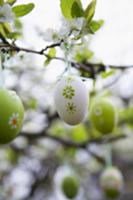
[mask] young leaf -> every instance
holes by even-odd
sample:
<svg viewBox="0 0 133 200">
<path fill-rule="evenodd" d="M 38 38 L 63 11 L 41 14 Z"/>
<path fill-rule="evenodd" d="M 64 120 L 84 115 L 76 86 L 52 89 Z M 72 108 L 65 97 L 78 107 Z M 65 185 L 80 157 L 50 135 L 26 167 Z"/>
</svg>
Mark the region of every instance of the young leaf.
<svg viewBox="0 0 133 200">
<path fill-rule="evenodd" d="M 4 30 L 6 34 L 8 34 L 12 31 L 9 23 L 3 23 L 2 25 Z"/>
<path fill-rule="evenodd" d="M 44 63 L 45 68 L 46 67 L 50 64 L 51 60 L 50 58 L 47 58 Z"/>
<path fill-rule="evenodd" d="M 95 13 L 96 4 L 96 0 L 92 0 L 92 1 L 87 7 L 84 13 L 84 17 L 86 18 L 88 25 L 90 23 Z"/>
<path fill-rule="evenodd" d="M 4 0 L 0 0 L 0 6 L 3 6 L 4 4 Z"/>
<path fill-rule="evenodd" d="M 83 11 L 82 7 L 79 3 L 75 1 L 72 6 L 71 10 L 71 14 L 72 18 L 81 17 L 82 17 L 84 12 Z"/>
<path fill-rule="evenodd" d="M 48 53 L 48 57 L 49 56 L 46 60 L 45 59 L 44 66 L 48 66 L 50 63 L 52 59 L 52 58 L 56 56 L 56 49 L 55 48 L 51 48 Z"/>
<path fill-rule="evenodd" d="M 74 141 L 78 142 L 82 142 L 88 140 L 88 136 L 89 136 L 84 125 L 80 124 L 82 125 L 79 125 L 73 128 L 72 131 L 71 136 Z"/>
<path fill-rule="evenodd" d="M 16 6 L 15 5 L 12 9 L 12 11 L 15 13 L 16 17 L 21 17 L 25 15 L 26 15 L 32 11 L 35 6 L 33 3 L 28 3 L 30 4 L 24 4 Z"/>
<path fill-rule="evenodd" d="M 21 21 L 17 18 L 14 20 L 14 23 L 15 29 L 20 30 L 21 30 L 23 26 Z"/>
<path fill-rule="evenodd" d="M 92 20 L 89 25 L 90 29 L 94 32 L 98 31 L 102 26 L 104 23 L 104 22 L 105 21 L 101 20 L 96 21 Z"/>
<path fill-rule="evenodd" d="M 7 0 L 7 3 L 11 5 L 12 5 L 18 0 Z"/>
<path fill-rule="evenodd" d="M 70 19 L 77 17 L 79 17 L 83 16 L 83 10 L 82 5 L 80 0 L 61 0 L 61 4 L 60 5 L 62 13 L 63 14 L 65 18 Z"/>
<path fill-rule="evenodd" d="M 102 72 L 101 74 L 102 78 L 106 78 L 114 74 L 115 72 L 115 70 L 111 69 L 113 70 Z"/>
<path fill-rule="evenodd" d="M 0 35 L 1 35 L 6 38 L 6 34 L 2 24 L 0 22 Z"/>
<path fill-rule="evenodd" d="M 56 49 L 55 48 L 51 48 L 48 53 L 48 56 L 51 58 L 56 56 Z"/>
<path fill-rule="evenodd" d="M 22 35 L 20 32 L 12 32 L 8 34 L 7 33 L 7 38 L 14 39 L 16 40 L 17 39 Z"/>
<path fill-rule="evenodd" d="M 79 50 L 76 55 L 75 58 L 76 61 L 79 62 L 84 62 L 89 60 L 93 57 L 94 53 L 88 49 L 86 48 L 84 49 L 82 49 L 82 51 Z"/>
</svg>

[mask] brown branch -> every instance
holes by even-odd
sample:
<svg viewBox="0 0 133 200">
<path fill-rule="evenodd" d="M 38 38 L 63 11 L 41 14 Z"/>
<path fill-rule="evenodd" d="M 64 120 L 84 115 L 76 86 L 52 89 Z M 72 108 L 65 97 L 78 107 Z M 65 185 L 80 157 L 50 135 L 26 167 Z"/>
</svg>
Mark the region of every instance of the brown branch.
<svg viewBox="0 0 133 200">
<path fill-rule="evenodd" d="M 89 148 L 91 144 L 97 144 L 101 145 L 103 144 L 112 143 L 117 141 L 126 137 L 126 135 L 114 136 L 109 136 L 103 137 L 99 139 L 89 139 L 83 142 L 76 142 L 70 139 L 63 138 L 51 135 L 46 132 L 42 131 L 41 133 L 37 134 L 35 134 L 21 133 L 21 136 L 23 136 L 29 139 L 30 141 L 33 140 L 41 138 L 41 137 L 50 139 L 55 141 L 67 148 L 71 148 L 82 149 L 84 150 L 97 160 L 99 162 L 103 165 L 105 165 L 106 162 L 104 157 L 100 156 L 96 153 L 91 150 Z"/>
<path fill-rule="evenodd" d="M 42 137 L 50 139 L 55 141 L 66 147 L 79 148 L 83 149 L 87 148 L 90 144 L 103 144 L 115 142 L 121 139 L 126 138 L 126 135 L 112 136 L 112 135 L 99 138 L 100 139 L 88 139 L 87 141 L 83 142 L 76 142 L 72 140 L 66 138 L 62 138 L 57 136 L 51 135 L 45 131 L 45 132 L 43 131 L 38 134 L 34 134 L 26 133 L 25 132 L 21 133 L 21 136 L 23 136 L 27 138 L 32 140 L 42 138 Z"/>
<path fill-rule="evenodd" d="M 21 51 L 28 53 L 31 53 L 46 56 L 44 57 L 50 58 L 50 56 L 46 53 L 44 52 L 51 48 L 55 47 L 59 47 L 64 41 L 63 38 L 60 42 L 52 44 L 51 44 L 40 50 L 35 50 L 22 47 L 19 46 L 14 43 L 10 43 L 6 38 L 5 39 L 1 33 L 0 35 L 0 39 L 1 39 L 3 43 L 0 44 L 0 48 L 7 48 L 11 50 L 12 51 L 20 52 Z M 105 71 L 107 67 L 113 69 L 118 69 L 123 70 L 129 68 L 133 68 L 133 65 L 122 66 L 114 65 L 106 65 L 102 63 L 79 63 L 71 61 L 67 61 L 67 62 L 70 62 L 73 67 L 77 69 L 82 69 L 86 71 L 91 72 L 93 75 L 93 79 L 95 75 L 95 74 L 102 71 Z M 56 57 L 52 57 L 52 59 L 59 60 L 65 62 L 66 62 L 66 59 L 65 58 L 54 56 Z"/>
</svg>

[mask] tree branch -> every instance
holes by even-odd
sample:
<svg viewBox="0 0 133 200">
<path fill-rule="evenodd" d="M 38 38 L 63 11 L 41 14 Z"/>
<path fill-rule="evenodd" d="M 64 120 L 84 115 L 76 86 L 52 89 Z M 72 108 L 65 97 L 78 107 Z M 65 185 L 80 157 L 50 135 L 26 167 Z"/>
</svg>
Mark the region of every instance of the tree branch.
<svg viewBox="0 0 133 200">
<path fill-rule="evenodd" d="M 68 62 L 70 62 L 73 67 L 77 69 L 82 69 L 86 71 L 91 73 L 92 74 L 92 78 L 95 78 L 95 74 L 100 73 L 98 72 L 104 71 L 107 69 L 105 68 L 118 69 L 123 70 L 129 68 L 133 68 L 133 65 L 122 66 L 114 65 L 106 65 L 102 63 L 78 63 L 70 60 L 70 61 L 66 61 Z M 49 49 L 54 47 L 58 47 L 64 42 L 63 38 L 60 42 L 52 44 L 51 44 L 40 50 L 35 50 L 27 48 L 21 47 L 15 44 L 16 43 L 10 43 L 6 38 L 5 39 L 1 33 L 0 35 L 0 39 L 1 39 L 3 43 L 0 43 L 0 48 L 7 48 L 12 51 L 20 52 L 21 51 L 28 53 L 34 53 L 32 54 L 42 55 L 46 57 L 47 58 L 51 58 L 46 52 L 45 54 L 45 52 Z M 55 56 L 51 59 L 53 59 L 61 61 L 66 62 L 65 58 Z"/>
<path fill-rule="evenodd" d="M 25 132 L 21 133 L 21 136 L 23 136 L 27 138 L 28 139 L 35 140 L 33 139 L 38 139 L 44 137 L 42 138 L 47 138 L 55 141 L 66 147 L 79 148 L 83 149 L 87 148 L 90 144 L 104 144 L 108 143 L 115 142 L 121 139 L 126 138 L 126 135 L 113 136 L 111 135 L 104 137 L 102 137 L 98 139 L 88 139 L 87 141 L 83 142 L 76 142 L 72 140 L 66 138 L 62 138 L 57 136 L 51 135 L 45 131 L 45 132 L 43 131 L 38 134 L 34 134 L 26 133 Z"/>
</svg>

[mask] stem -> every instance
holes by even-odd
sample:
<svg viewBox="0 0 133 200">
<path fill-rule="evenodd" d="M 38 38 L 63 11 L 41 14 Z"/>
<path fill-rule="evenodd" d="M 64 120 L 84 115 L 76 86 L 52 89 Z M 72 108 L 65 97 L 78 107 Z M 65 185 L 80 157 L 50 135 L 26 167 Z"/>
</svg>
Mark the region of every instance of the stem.
<svg viewBox="0 0 133 200">
<path fill-rule="evenodd" d="M 108 144 L 107 149 L 108 152 L 107 153 L 106 162 L 107 166 L 112 166 L 112 148 L 110 144 Z"/>
<path fill-rule="evenodd" d="M 4 88 L 4 76 L 2 66 L 2 52 L 0 50 L 0 88 Z"/>
</svg>

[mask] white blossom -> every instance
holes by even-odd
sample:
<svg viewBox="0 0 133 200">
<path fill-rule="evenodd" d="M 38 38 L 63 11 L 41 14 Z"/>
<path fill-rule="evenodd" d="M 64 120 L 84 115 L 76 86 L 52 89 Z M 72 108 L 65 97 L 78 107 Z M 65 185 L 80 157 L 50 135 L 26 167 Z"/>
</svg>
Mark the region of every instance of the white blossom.
<svg viewBox="0 0 133 200">
<path fill-rule="evenodd" d="M 44 40 L 50 42 L 52 41 L 54 30 L 52 28 L 48 28 L 44 33 L 43 36 Z"/>
<path fill-rule="evenodd" d="M 49 28 L 44 32 L 43 37 L 43 39 L 48 42 L 53 42 L 51 41 L 57 42 L 61 39 L 59 37 L 57 31 L 51 28 Z"/>
<path fill-rule="evenodd" d="M 84 17 L 80 17 L 78 18 L 77 18 L 70 20 L 70 25 L 71 29 L 75 29 L 80 31 L 80 29 L 81 31 L 84 26 L 85 22 L 85 18 Z"/>
<path fill-rule="evenodd" d="M 61 39 L 68 37 L 68 36 L 70 32 L 70 27 L 68 26 L 62 26 L 60 29 L 58 34 Z"/>
<path fill-rule="evenodd" d="M 13 13 L 10 5 L 8 4 L 4 4 L 6 5 L 0 6 L 0 22 L 12 22 L 14 19 L 14 13 Z"/>
<path fill-rule="evenodd" d="M 64 18 L 62 20 L 62 25 L 59 31 L 59 36 L 63 38 L 69 37 L 68 36 L 72 30 L 72 33 L 75 37 L 79 35 L 81 30 L 83 30 L 86 24 L 86 21 L 84 17 L 78 17 L 80 18 L 76 18 L 74 19 L 68 20 Z"/>
<path fill-rule="evenodd" d="M 62 22 L 61 26 L 59 30 L 59 35 L 61 39 L 64 38 L 68 37 L 69 34 L 71 30 L 69 21 L 64 18 L 62 18 Z"/>
</svg>

